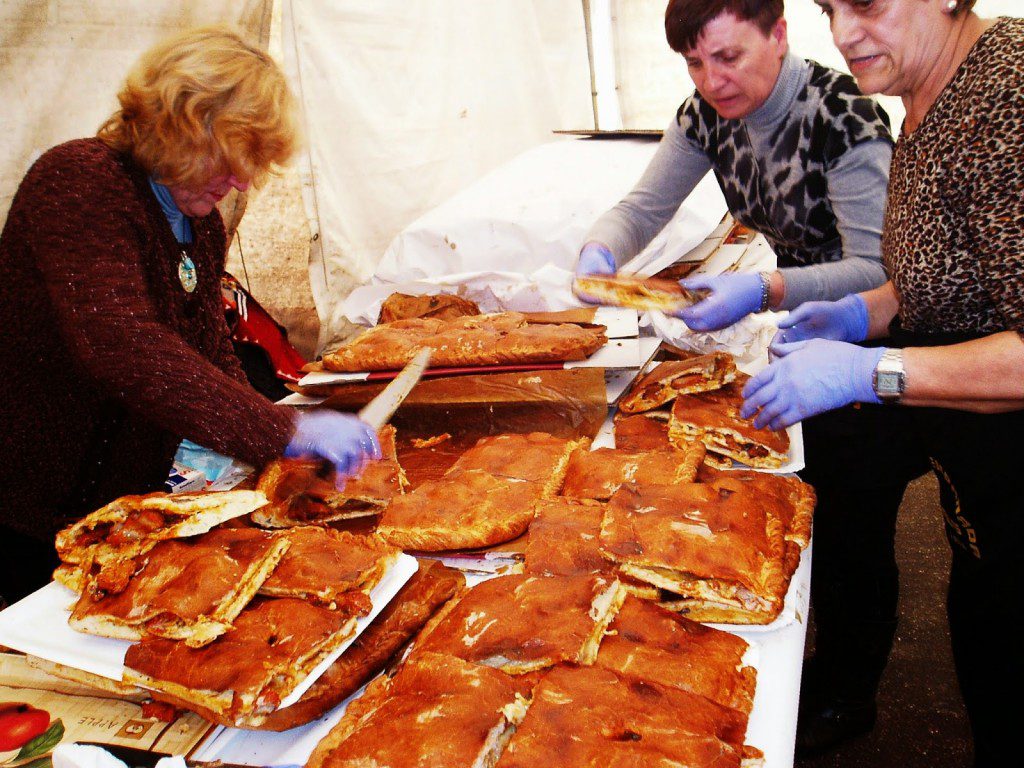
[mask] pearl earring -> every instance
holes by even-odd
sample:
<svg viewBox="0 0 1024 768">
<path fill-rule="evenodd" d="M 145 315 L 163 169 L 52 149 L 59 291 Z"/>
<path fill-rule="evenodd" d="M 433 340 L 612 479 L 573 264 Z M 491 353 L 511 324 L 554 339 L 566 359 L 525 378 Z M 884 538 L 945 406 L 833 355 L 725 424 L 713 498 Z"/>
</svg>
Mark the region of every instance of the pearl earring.
<svg viewBox="0 0 1024 768">
<path fill-rule="evenodd" d="M 946 4 L 946 9 L 949 13 L 953 13 L 957 11 L 959 3 L 959 0 L 949 0 Z"/>
</svg>

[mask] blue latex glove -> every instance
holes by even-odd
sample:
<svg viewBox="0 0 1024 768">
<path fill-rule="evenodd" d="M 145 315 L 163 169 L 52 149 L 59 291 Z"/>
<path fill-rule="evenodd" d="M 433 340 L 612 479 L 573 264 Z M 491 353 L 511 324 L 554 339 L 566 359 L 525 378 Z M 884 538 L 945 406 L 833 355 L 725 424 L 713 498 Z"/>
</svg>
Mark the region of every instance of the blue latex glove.
<svg viewBox="0 0 1024 768">
<path fill-rule="evenodd" d="M 855 402 L 880 403 L 872 387 L 873 372 L 885 348 L 863 348 L 852 344 L 829 340 L 813 339 L 790 343 L 772 344 L 770 350 L 777 357 L 774 362 L 750 379 L 743 391 L 744 403 L 740 412 L 745 419 L 755 415 L 754 425 L 759 428 L 781 429 L 811 416 Z"/>
<path fill-rule="evenodd" d="M 864 299 L 858 294 L 851 294 L 838 301 L 832 302 L 808 302 L 800 305 L 778 324 L 779 330 L 772 343 L 788 343 L 816 338 L 848 342 L 861 342 L 867 337 L 869 324 L 868 310 Z"/>
<path fill-rule="evenodd" d="M 761 309 L 762 283 L 759 274 L 729 274 L 710 277 L 701 276 L 680 281 L 683 287 L 689 289 L 710 289 L 712 292 L 710 296 L 694 305 L 681 310 L 674 314 L 684 321 L 689 328 L 696 331 L 713 331 L 732 325 L 748 315 Z"/>
<path fill-rule="evenodd" d="M 617 266 L 613 255 L 607 247 L 601 243 L 594 241 L 585 243 L 581 250 L 574 271 L 575 275 L 612 275 L 616 273 Z"/>
<path fill-rule="evenodd" d="M 596 241 L 592 241 L 585 244 L 581 250 L 574 272 L 576 277 L 590 275 L 615 275 L 617 268 L 614 257 L 606 246 Z M 593 304 L 599 304 L 604 303 L 599 299 L 576 289 L 574 284 L 573 291 L 581 301 Z"/>
<path fill-rule="evenodd" d="M 284 453 L 285 458 L 318 458 L 330 462 L 335 468 L 335 483 L 339 490 L 344 486 L 345 479 L 360 472 L 368 459 L 381 459 L 381 450 L 376 433 L 370 426 L 355 416 L 327 409 L 319 409 L 307 412 L 298 412 L 296 419 L 296 429 Z"/>
</svg>

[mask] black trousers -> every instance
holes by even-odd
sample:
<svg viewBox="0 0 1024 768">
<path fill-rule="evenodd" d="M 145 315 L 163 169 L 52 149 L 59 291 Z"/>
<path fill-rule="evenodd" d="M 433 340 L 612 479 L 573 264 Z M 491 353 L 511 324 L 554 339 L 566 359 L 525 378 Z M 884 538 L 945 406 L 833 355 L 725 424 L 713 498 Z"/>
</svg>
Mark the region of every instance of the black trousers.
<svg viewBox="0 0 1024 768">
<path fill-rule="evenodd" d="M 59 563 L 52 539 L 45 541 L 32 537 L 0 524 L 0 596 L 7 604 L 11 604 L 45 585 L 52 580 L 52 573 Z"/>
<path fill-rule="evenodd" d="M 1024 688 L 1024 658 L 1019 635 L 1008 628 L 1024 604 L 1024 488 L 1020 481 L 1022 452 L 1019 441 L 1024 427 L 1024 412 L 996 415 L 980 415 L 948 410 L 924 409 L 918 415 L 939 482 L 946 532 L 953 553 L 947 601 L 947 608 L 955 667 L 974 738 L 976 767 L 1015 765 L 1019 760 L 1018 733 L 1024 710 L 1020 697 L 1013 693 Z"/>
<path fill-rule="evenodd" d="M 1017 692 L 1024 687 L 1024 658 L 1019 637 L 1006 626 L 1016 619 L 1024 600 L 1024 485 L 1020 482 L 1024 411 L 996 414 L 978 414 L 946 409 L 907 408 L 939 482 L 941 503 L 952 556 L 947 608 L 955 667 L 973 735 L 976 768 L 1019 764 L 1018 732 L 1024 709 Z M 918 334 L 906 332 L 894 322 L 891 335 L 901 347 L 951 345 L 979 337 L 975 333 Z"/>
<path fill-rule="evenodd" d="M 799 475 L 816 489 L 817 499 L 814 528 L 811 594 L 816 632 L 813 676 L 807 682 L 822 689 L 816 694 L 853 702 L 873 700 L 892 647 L 898 616 L 899 573 L 895 555 L 895 531 L 898 511 L 907 484 L 930 469 L 904 409 L 862 403 L 822 414 L 804 422 L 806 468 Z"/>
</svg>

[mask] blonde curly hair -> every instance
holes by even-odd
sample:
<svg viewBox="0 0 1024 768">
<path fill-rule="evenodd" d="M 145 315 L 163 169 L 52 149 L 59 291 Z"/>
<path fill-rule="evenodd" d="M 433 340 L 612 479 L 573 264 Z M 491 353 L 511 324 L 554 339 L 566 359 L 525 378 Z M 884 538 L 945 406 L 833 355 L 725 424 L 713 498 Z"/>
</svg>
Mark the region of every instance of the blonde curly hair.
<svg viewBox="0 0 1024 768">
<path fill-rule="evenodd" d="M 163 184 L 198 189 L 215 176 L 228 173 L 257 186 L 271 173 L 291 158 L 299 143 L 295 102 L 280 67 L 264 52 L 247 43 L 228 27 L 206 27 L 190 30 L 164 40 L 143 54 L 130 72 L 118 97 L 120 108 L 101 125 L 97 135 L 110 147 L 126 153 Z"/>
</svg>

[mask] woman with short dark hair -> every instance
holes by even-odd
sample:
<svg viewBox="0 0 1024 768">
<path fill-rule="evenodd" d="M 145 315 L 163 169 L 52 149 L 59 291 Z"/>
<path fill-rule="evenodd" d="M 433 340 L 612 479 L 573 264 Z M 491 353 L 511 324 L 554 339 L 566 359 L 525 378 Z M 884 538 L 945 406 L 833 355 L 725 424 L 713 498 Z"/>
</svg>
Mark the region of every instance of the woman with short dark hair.
<svg viewBox="0 0 1024 768">
<path fill-rule="evenodd" d="M 723 275 L 685 280 L 686 287 L 711 289 L 711 297 L 679 313 L 688 326 L 701 332 L 725 327 L 756 311 L 793 308 L 812 299 L 836 299 L 883 284 L 886 278 L 880 259 L 880 238 L 892 142 L 886 118 L 874 101 L 862 95 L 851 77 L 791 54 L 788 47 L 782 0 L 670 0 L 664 17 L 670 46 L 683 55 L 696 89 L 668 126 L 656 154 L 635 189 L 592 227 L 578 260 L 577 272 L 612 272 L 654 238 L 706 172 L 714 171 L 733 217 L 764 236 L 779 258 L 774 272 Z M 815 656 L 804 666 L 797 750 L 802 755 L 818 752 L 872 728 L 876 718 L 876 690 L 889 653 L 897 625 L 898 573 L 894 548 L 895 520 L 907 482 L 928 469 L 923 457 L 914 453 L 905 433 L 877 407 L 841 410 L 804 424 L 806 467 L 800 476 L 817 491 L 811 592 L 817 629 Z"/>
</svg>

